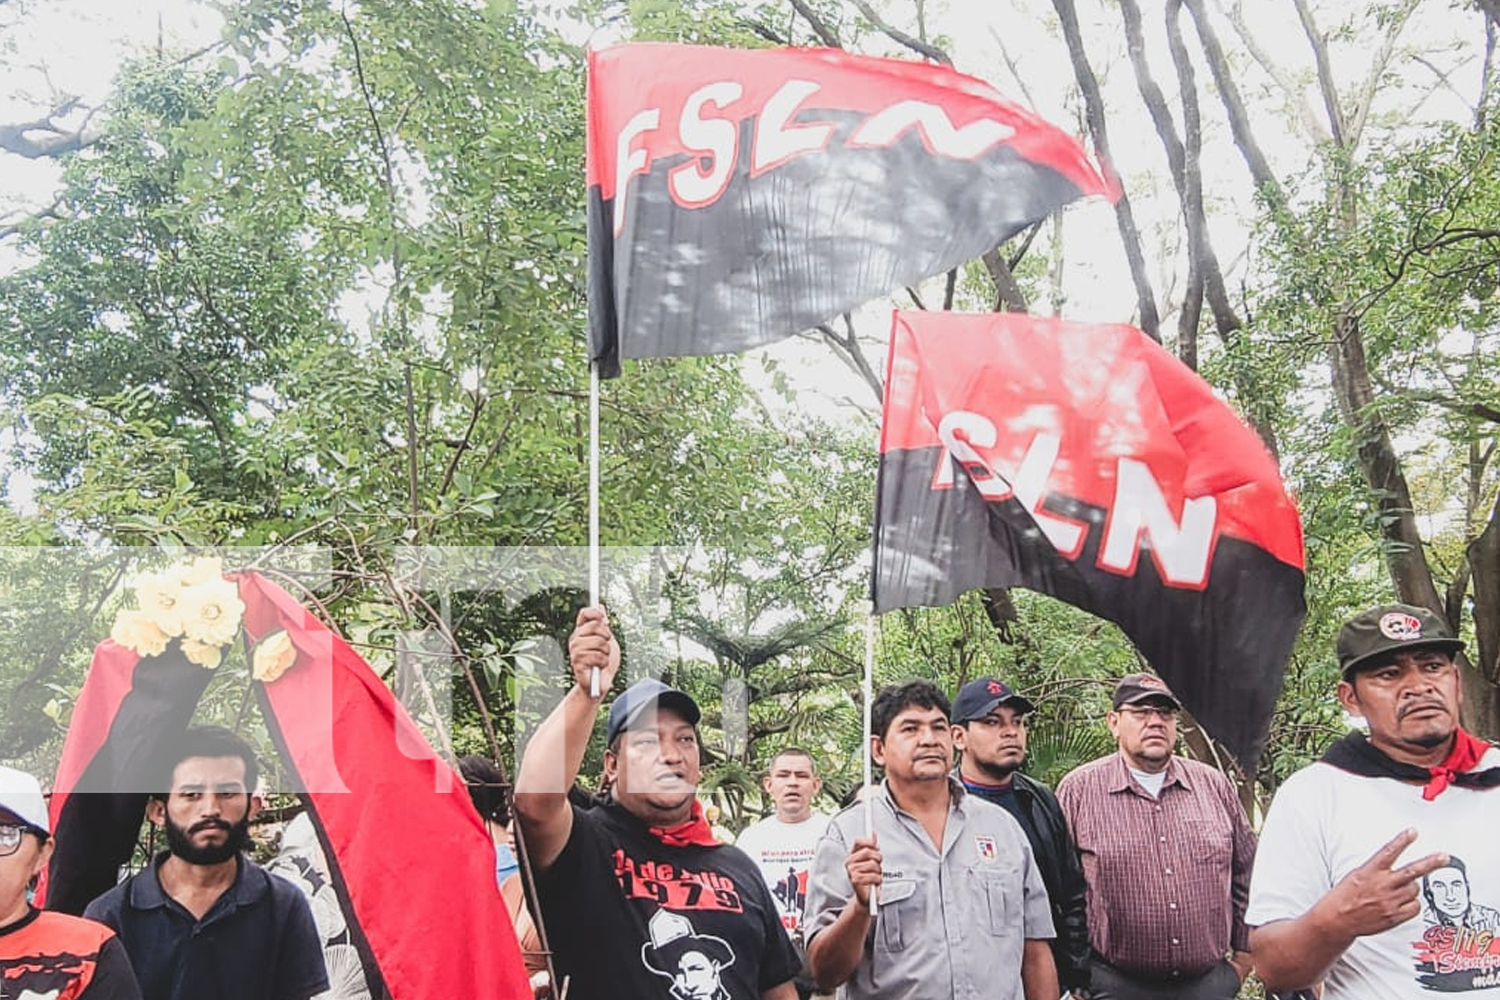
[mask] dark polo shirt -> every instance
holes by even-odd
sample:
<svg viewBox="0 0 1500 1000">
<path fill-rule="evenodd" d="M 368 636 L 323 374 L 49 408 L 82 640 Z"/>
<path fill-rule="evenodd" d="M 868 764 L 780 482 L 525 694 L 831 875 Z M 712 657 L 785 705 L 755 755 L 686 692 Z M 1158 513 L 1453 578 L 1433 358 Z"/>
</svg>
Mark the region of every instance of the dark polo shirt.
<svg viewBox="0 0 1500 1000">
<path fill-rule="evenodd" d="M 163 891 L 157 874 L 165 852 L 147 869 L 129 878 L 88 905 L 85 915 L 112 928 L 125 946 L 145 1000 L 303 1000 L 328 988 L 320 938 L 305 898 L 295 886 L 241 857 L 235 881 L 200 920 Z"/>
</svg>

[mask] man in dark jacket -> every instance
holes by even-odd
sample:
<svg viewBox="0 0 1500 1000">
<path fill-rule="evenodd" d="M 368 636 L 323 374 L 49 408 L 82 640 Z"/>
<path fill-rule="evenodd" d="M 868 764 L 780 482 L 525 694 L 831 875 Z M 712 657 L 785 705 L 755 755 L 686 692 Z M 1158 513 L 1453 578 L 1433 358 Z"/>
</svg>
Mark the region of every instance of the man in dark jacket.
<svg viewBox="0 0 1500 1000">
<path fill-rule="evenodd" d="M 1090 954 L 1086 915 L 1086 890 L 1082 869 L 1057 799 L 1046 786 L 1018 772 L 1027 751 L 1026 715 L 1033 711 L 1034 705 L 998 679 L 980 678 L 962 686 L 953 702 L 953 744 L 962 754 L 958 775 L 968 791 L 1006 809 L 1020 823 L 1030 842 L 1049 897 L 1056 934 L 1052 944 L 1060 985 L 1075 998 L 1086 997 L 1090 983 Z"/>
</svg>

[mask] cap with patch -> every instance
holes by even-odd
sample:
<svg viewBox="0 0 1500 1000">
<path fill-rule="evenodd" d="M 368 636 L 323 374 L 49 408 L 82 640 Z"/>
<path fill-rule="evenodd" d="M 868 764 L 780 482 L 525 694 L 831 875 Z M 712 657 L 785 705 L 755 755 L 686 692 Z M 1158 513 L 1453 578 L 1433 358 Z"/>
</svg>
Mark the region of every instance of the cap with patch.
<svg viewBox="0 0 1500 1000">
<path fill-rule="evenodd" d="M 47 807 L 39 783 L 32 775 L 0 764 L 0 812 L 8 813 L 25 826 L 50 834 L 50 828 Z"/>
<path fill-rule="evenodd" d="M 608 718 L 606 732 L 606 745 L 612 745 L 619 733 L 632 727 L 644 712 L 657 706 L 665 707 L 678 713 L 691 725 L 697 726 L 701 716 L 700 709 L 690 696 L 655 679 L 647 677 L 635 682 L 617 697 L 611 707 Z"/>
<path fill-rule="evenodd" d="M 1140 703 L 1152 699 L 1168 702 L 1175 709 L 1181 709 L 1181 704 L 1162 679 L 1153 674 L 1143 672 L 1127 675 L 1118 682 L 1113 695 L 1112 704 L 1114 709 L 1118 709 L 1123 705 Z"/>
<path fill-rule="evenodd" d="M 1002 704 L 1009 704 L 1022 713 L 1031 713 L 1035 706 L 1031 701 L 1016 693 L 1010 686 L 995 678 L 980 678 L 965 684 L 959 691 L 953 701 L 951 723 L 960 724 L 988 716 L 996 708 Z"/>
<path fill-rule="evenodd" d="M 1339 665 L 1345 681 L 1360 670 L 1387 662 L 1387 655 L 1400 650 L 1416 648 L 1433 648 L 1452 656 L 1464 648 L 1464 643 L 1455 637 L 1444 619 L 1428 609 L 1404 604 L 1391 604 L 1380 606 L 1359 614 L 1344 624 L 1339 633 L 1336 646 Z"/>
</svg>

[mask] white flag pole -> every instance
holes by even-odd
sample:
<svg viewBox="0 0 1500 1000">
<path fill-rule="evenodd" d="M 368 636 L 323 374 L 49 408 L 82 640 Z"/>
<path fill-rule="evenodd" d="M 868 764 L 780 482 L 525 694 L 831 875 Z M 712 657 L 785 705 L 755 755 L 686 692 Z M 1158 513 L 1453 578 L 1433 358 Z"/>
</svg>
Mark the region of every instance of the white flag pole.
<svg viewBox="0 0 1500 1000">
<path fill-rule="evenodd" d="M 599 413 L 600 381 L 598 360 L 590 360 L 588 523 L 589 587 L 589 604 L 596 607 L 599 603 L 600 581 L 600 540 L 599 521 L 600 493 L 599 470 Z M 600 682 L 600 668 L 594 665 L 590 674 L 590 696 L 595 699 L 601 697 Z"/>
<path fill-rule="evenodd" d="M 862 688 L 863 698 L 863 772 L 864 791 L 863 803 L 866 837 L 874 837 L 873 790 L 872 786 L 873 770 L 871 750 L 872 736 L 872 715 L 875 632 L 875 615 L 872 602 L 866 619 L 864 668 Z M 878 886 L 872 886 L 869 897 L 869 911 L 872 917 L 878 915 Z"/>
</svg>

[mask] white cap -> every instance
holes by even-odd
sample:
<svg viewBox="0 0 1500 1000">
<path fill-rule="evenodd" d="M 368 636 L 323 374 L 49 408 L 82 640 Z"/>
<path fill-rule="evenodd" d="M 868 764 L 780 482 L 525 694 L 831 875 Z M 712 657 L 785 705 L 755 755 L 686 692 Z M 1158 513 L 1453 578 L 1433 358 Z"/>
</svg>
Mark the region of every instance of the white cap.
<svg viewBox="0 0 1500 1000">
<path fill-rule="evenodd" d="M 50 828 L 47 806 L 38 781 L 29 774 L 0 764 L 0 808 L 11 814 L 22 823 L 50 834 Z"/>
</svg>

